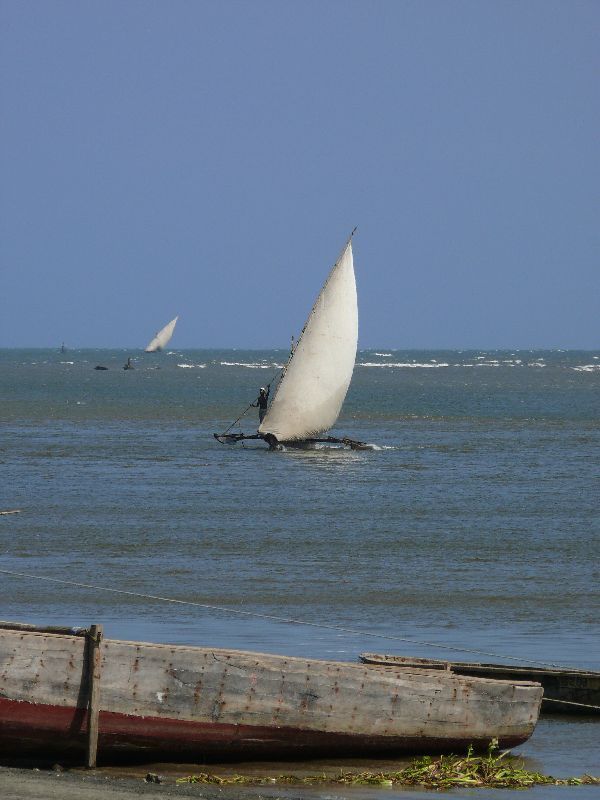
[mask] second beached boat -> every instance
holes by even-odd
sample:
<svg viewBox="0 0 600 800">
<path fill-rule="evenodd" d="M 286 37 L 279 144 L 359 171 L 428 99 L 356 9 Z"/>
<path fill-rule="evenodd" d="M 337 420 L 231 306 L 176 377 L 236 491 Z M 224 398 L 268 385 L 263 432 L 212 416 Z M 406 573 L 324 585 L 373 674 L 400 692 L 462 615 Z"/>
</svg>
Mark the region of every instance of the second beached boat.
<svg viewBox="0 0 600 800">
<path fill-rule="evenodd" d="M 561 667 L 522 666 L 502 664 L 458 662 L 371 653 L 362 653 L 359 658 L 364 664 L 383 665 L 424 669 L 449 670 L 456 674 L 503 680 L 527 680 L 539 682 L 544 690 L 542 712 L 548 713 L 600 715 L 600 672 L 588 670 Z"/>
</svg>

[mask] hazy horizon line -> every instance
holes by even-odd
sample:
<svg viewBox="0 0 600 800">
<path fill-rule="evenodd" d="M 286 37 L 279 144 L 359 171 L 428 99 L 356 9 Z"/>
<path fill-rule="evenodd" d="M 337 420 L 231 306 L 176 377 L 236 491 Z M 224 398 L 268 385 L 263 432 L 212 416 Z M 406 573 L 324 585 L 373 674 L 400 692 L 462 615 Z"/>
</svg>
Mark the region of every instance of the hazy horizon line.
<svg viewBox="0 0 600 800">
<path fill-rule="evenodd" d="M 425 351 L 450 352 L 479 352 L 484 351 L 505 352 L 509 351 L 522 352 L 542 351 L 549 352 L 589 352 L 600 350 L 600 346 L 594 347 L 586 346 L 582 347 L 568 346 L 450 346 L 407 346 L 375 345 L 373 346 L 358 346 L 357 352 L 370 351 L 421 352 Z M 194 351 L 203 350 L 259 352 L 272 351 L 289 353 L 289 347 L 276 347 L 272 346 L 260 347 L 228 346 L 222 345 L 214 346 L 190 346 L 168 347 L 163 353 L 193 350 Z M 111 350 L 134 351 L 146 353 L 145 348 L 137 345 L 122 345 L 114 346 L 100 345 L 70 346 L 65 344 L 65 352 L 74 352 L 86 350 Z M 51 350 L 61 353 L 60 345 L 14 345 L 10 346 L 0 346 L 0 350 Z M 147 355 L 157 355 L 156 351 Z"/>
</svg>

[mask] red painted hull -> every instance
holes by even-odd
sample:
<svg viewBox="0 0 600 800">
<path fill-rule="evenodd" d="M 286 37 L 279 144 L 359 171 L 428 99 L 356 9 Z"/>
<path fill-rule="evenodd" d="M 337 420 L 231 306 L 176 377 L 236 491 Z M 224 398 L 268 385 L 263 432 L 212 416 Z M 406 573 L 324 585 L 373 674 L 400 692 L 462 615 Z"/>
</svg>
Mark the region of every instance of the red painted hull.
<svg viewBox="0 0 600 800">
<path fill-rule="evenodd" d="M 370 754 L 390 755 L 402 753 L 463 752 L 470 745 L 483 750 L 490 742 L 459 738 L 434 740 L 430 737 L 372 736 L 318 732 L 286 727 L 263 727 L 187 721 L 169 718 L 141 717 L 102 711 L 99 716 L 99 763 L 109 763 L 122 758 L 128 761 L 167 758 L 181 762 L 219 761 L 253 759 L 305 758 L 319 755 L 359 757 Z M 86 745 L 87 715 L 86 710 L 0 699 L 0 752 L 21 756 L 32 755 L 80 759 Z M 504 738 L 499 745 L 504 748 L 515 747 L 529 737 Z"/>
</svg>

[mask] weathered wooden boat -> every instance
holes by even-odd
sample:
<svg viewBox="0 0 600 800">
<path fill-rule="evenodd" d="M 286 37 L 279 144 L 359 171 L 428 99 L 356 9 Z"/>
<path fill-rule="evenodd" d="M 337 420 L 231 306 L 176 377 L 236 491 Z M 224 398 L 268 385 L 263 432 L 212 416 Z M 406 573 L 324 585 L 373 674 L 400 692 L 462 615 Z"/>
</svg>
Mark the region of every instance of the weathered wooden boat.
<svg viewBox="0 0 600 800">
<path fill-rule="evenodd" d="M 540 684 L 520 681 L 500 681 L 459 676 L 449 672 L 393 666 L 371 666 L 229 650 L 101 639 L 93 629 L 42 629 L 15 623 L 0 623 L 0 750 L 4 753 L 56 753 L 77 758 L 85 751 L 90 728 L 97 728 L 97 758 L 105 763 L 121 758 L 141 761 L 172 756 L 179 761 L 194 761 L 382 754 L 460 752 L 470 745 L 483 750 L 494 737 L 507 749 L 528 739 L 537 721 L 542 695 Z"/>
<path fill-rule="evenodd" d="M 273 400 L 260 422 L 257 433 L 229 433 L 247 411 L 257 404 L 252 403 L 225 432 L 212 434 L 222 444 L 233 444 L 246 440 L 264 440 L 272 450 L 292 447 L 309 449 L 324 443 L 344 446 L 353 449 L 373 449 L 369 444 L 349 438 L 327 435 L 327 431 L 336 423 L 351 381 L 356 358 L 358 335 L 358 309 L 351 234 L 320 292 L 286 364 L 281 373 Z"/>
<path fill-rule="evenodd" d="M 457 662 L 370 653 L 360 654 L 360 661 L 367 664 L 450 671 L 454 674 L 511 681 L 525 680 L 539 682 L 545 690 L 541 709 L 542 713 L 561 713 L 595 715 L 600 714 L 600 672 L 575 669 L 535 667 L 480 663 Z"/>
</svg>

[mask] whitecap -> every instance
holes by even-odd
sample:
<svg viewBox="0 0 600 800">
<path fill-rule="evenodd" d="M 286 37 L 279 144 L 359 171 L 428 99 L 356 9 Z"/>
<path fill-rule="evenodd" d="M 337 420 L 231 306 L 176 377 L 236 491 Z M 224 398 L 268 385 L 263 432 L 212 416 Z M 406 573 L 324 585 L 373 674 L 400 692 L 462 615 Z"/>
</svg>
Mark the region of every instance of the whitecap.
<svg viewBox="0 0 600 800">
<path fill-rule="evenodd" d="M 383 353 L 376 352 L 374 353 L 376 356 L 383 357 L 392 357 L 392 353 Z"/>
<path fill-rule="evenodd" d="M 392 368 L 434 368 L 447 367 L 450 365 L 444 362 L 434 363 L 403 362 L 387 362 L 383 363 L 375 362 L 359 362 L 356 366 L 369 367 Z"/>
<path fill-rule="evenodd" d="M 206 368 L 206 364 L 188 364 L 183 363 L 175 365 L 178 366 L 176 367 L 187 369 L 199 368 L 200 369 Z"/>
<path fill-rule="evenodd" d="M 586 365 L 580 365 L 570 368 L 576 371 L 587 372 L 593 372 L 600 371 L 600 364 L 590 364 Z"/>
<path fill-rule="evenodd" d="M 75 362 L 71 361 L 61 361 L 60 364 L 69 365 L 74 365 Z"/>
<path fill-rule="evenodd" d="M 226 366 L 241 367 L 253 369 L 282 369 L 283 365 L 273 363 L 267 364 L 261 363 L 231 362 L 221 361 L 219 365 Z"/>
</svg>

